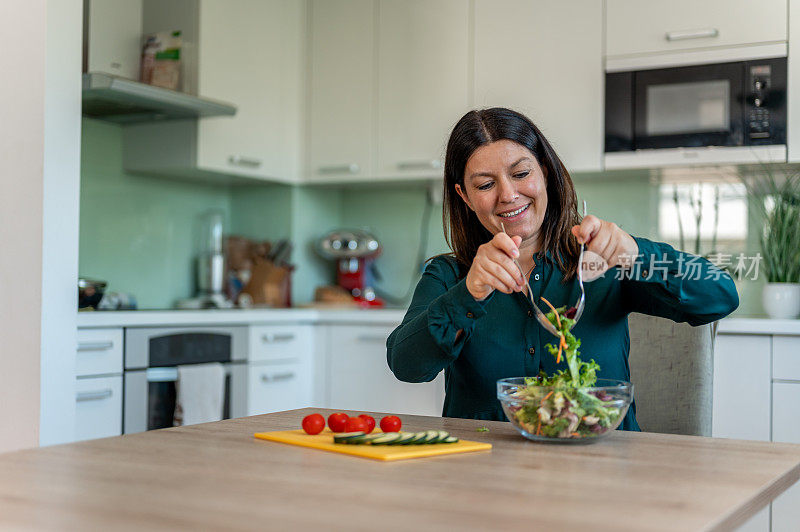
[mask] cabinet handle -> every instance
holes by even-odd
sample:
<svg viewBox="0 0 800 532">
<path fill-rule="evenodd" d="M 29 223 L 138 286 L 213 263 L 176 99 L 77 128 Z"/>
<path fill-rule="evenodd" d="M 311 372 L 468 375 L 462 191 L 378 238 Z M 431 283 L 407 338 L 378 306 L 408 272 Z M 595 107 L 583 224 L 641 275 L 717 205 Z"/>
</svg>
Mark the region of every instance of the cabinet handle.
<svg viewBox="0 0 800 532">
<path fill-rule="evenodd" d="M 261 374 L 261 381 L 266 383 L 271 382 L 277 382 L 291 380 L 295 378 L 295 372 L 290 372 L 288 373 L 280 373 L 271 375 L 265 374 Z"/>
<path fill-rule="evenodd" d="M 237 155 L 233 155 L 228 158 L 228 162 L 233 165 L 253 168 L 257 168 L 262 165 L 262 161 L 259 159 L 253 158 Z"/>
<path fill-rule="evenodd" d="M 114 394 L 112 389 L 105 389 L 101 390 L 86 392 L 80 392 L 76 394 L 76 401 L 79 402 L 99 400 L 105 399 L 110 397 Z"/>
<path fill-rule="evenodd" d="M 440 160 L 434 159 L 435 160 L 423 161 L 412 161 L 400 162 L 397 166 L 399 170 L 421 170 L 432 169 L 436 170 L 442 168 L 442 164 Z"/>
<path fill-rule="evenodd" d="M 282 334 L 266 334 L 262 335 L 262 342 L 267 343 L 282 343 L 289 342 L 295 339 L 295 335 L 291 333 L 286 333 Z"/>
<path fill-rule="evenodd" d="M 667 41 L 674 41 L 694 39 L 705 38 L 714 38 L 719 36 L 719 30 L 715 28 L 707 28 L 709 29 L 689 30 L 666 32 L 665 36 Z"/>
<path fill-rule="evenodd" d="M 337 174 L 342 173 L 357 174 L 360 170 L 360 166 L 356 163 L 347 164 L 335 166 L 323 166 L 318 168 L 318 172 L 321 174 Z"/>
<path fill-rule="evenodd" d="M 103 351 L 108 350 L 113 348 L 114 344 L 111 340 L 107 342 L 79 342 L 77 347 L 77 351 Z"/>
<path fill-rule="evenodd" d="M 387 341 L 387 336 L 377 335 L 360 335 L 355 339 L 359 342 L 379 342 L 383 343 Z"/>
<path fill-rule="evenodd" d="M 147 368 L 145 372 L 147 383 L 166 382 L 177 382 L 179 378 L 178 368 L 173 366 L 171 367 L 155 367 Z M 224 364 L 223 367 L 225 375 L 228 376 L 232 375 L 232 370 L 230 364 Z"/>
</svg>

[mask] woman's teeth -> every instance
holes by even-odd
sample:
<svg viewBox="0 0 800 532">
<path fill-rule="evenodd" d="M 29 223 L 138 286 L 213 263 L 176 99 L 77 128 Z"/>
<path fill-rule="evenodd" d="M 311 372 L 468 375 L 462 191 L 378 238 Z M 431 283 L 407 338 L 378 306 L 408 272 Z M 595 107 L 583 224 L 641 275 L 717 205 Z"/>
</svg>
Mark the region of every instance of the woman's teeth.
<svg viewBox="0 0 800 532">
<path fill-rule="evenodd" d="M 525 211 L 531 205 L 529 204 L 517 210 L 505 213 L 500 213 L 497 215 L 501 217 L 508 218 L 513 217 L 518 215 Z"/>
</svg>

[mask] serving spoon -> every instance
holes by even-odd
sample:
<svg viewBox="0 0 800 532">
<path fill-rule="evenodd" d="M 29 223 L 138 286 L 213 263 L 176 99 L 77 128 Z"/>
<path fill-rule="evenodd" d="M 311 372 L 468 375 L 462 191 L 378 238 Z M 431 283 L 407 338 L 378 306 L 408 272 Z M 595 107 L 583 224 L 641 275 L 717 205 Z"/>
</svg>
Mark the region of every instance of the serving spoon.
<svg viewBox="0 0 800 532">
<path fill-rule="evenodd" d="M 543 328 L 555 336 L 560 337 L 559 333 L 550 321 L 546 317 L 536 304 L 534 298 L 530 284 L 528 279 L 518 260 L 512 257 L 513 262 L 517 267 L 522 275 L 528 289 L 528 295 L 531 303 L 534 309 L 536 319 Z M 507 235 L 507 233 L 502 222 L 501 223 L 501 227 L 504 233 Z"/>
</svg>

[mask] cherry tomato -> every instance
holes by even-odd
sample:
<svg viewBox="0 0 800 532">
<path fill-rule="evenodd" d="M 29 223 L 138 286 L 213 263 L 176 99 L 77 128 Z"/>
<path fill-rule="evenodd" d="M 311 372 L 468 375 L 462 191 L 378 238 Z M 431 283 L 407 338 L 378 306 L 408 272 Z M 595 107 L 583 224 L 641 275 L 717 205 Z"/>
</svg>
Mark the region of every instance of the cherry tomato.
<svg viewBox="0 0 800 532">
<path fill-rule="evenodd" d="M 333 413 L 328 418 L 328 425 L 332 432 L 345 432 L 345 425 L 350 416 L 344 413 Z"/>
<path fill-rule="evenodd" d="M 402 424 L 400 418 L 396 416 L 386 416 L 381 419 L 380 424 L 381 430 L 384 432 L 399 432 Z"/>
<path fill-rule="evenodd" d="M 313 435 L 319 434 L 323 430 L 325 426 L 325 418 L 320 414 L 316 413 L 306 416 L 302 421 L 302 427 L 304 431 L 308 434 Z"/>
<path fill-rule="evenodd" d="M 365 432 L 367 433 L 371 433 L 374 429 L 376 425 L 375 420 L 373 417 L 365 414 L 362 414 L 358 416 L 358 417 L 364 420 L 366 424 L 366 428 Z"/>
<path fill-rule="evenodd" d="M 360 431 L 367 432 L 367 424 L 362 418 L 358 417 L 351 417 L 346 421 L 345 428 L 345 432 L 353 432 Z"/>
</svg>

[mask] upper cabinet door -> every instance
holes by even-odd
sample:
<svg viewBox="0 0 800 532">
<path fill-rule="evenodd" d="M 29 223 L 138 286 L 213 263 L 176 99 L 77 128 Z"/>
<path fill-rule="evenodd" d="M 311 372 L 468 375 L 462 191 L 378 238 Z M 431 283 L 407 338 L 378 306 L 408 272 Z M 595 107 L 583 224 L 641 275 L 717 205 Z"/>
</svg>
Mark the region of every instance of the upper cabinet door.
<svg viewBox="0 0 800 532">
<path fill-rule="evenodd" d="M 440 176 L 447 138 L 454 124 L 470 107 L 469 2 L 462 0 L 381 0 L 378 5 L 378 175 L 383 177 Z"/>
<path fill-rule="evenodd" d="M 572 0 L 568 3 L 542 0 L 475 0 L 475 104 L 478 108 L 499 106 L 511 108 L 529 116 L 551 143 L 569 171 L 599 171 L 602 165 L 603 130 L 602 3 L 595 0 Z"/>
<path fill-rule="evenodd" d="M 233 2 L 201 0 L 199 17 L 198 84 L 199 93 L 207 97 L 235 103 L 239 109 L 235 117 L 209 118 L 198 121 L 198 167 L 218 172 L 260 178 L 275 178 L 287 181 L 296 180 L 300 175 L 301 115 L 303 94 L 301 70 L 303 64 L 304 4 L 293 0 L 237 0 Z"/>
<path fill-rule="evenodd" d="M 371 175 L 373 170 L 372 158 L 375 151 L 373 123 L 375 102 L 374 31 L 375 2 L 371 0 L 313 0 L 310 5 L 311 13 L 310 62 L 309 157 L 309 179 L 316 181 L 327 181 Z"/>
<path fill-rule="evenodd" d="M 669 2 L 656 2 L 637 0 L 607 0 L 607 39 L 606 54 L 610 56 L 643 53 L 663 52 L 697 48 L 718 47 L 781 41 L 787 41 L 787 0 L 761 0 L 757 2 L 750 0 L 673 0 Z"/>
</svg>

